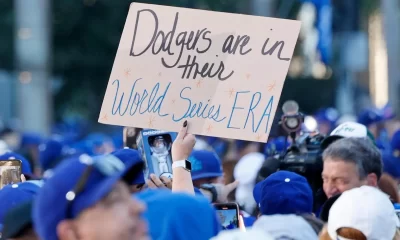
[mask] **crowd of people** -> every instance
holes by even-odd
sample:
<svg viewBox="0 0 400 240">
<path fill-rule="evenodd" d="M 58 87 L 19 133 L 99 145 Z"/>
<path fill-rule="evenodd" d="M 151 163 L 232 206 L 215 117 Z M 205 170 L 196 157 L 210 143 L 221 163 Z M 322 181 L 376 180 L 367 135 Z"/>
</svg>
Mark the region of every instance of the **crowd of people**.
<svg viewBox="0 0 400 240">
<path fill-rule="evenodd" d="M 267 144 L 195 136 L 189 133 L 191 122 L 184 121 L 181 129 L 171 147 L 171 156 L 173 164 L 173 179 L 152 174 L 147 178 L 143 172 L 145 165 L 141 154 L 137 149 L 123 147 L 122 136 L 110 137 L 98 134 L 92 134 L 77 141 L 71 131 L 57 131 L 59 136 L 44 140 L 33 134 L 21 134 L 6 128 L 0 133 L 0 160 L 22 160 L 21 182 L 5 185 L 0 191 L 0 211 L 1 239 L 40 239 L 44 240 L 111 239 L 203 240 L 250 239 L 336 240 L 341 239 L 368 240 L 400 240 L 400 222 L 397 213 L 400 209 L 399 185 L 400 173 L 400 127 L 389 105 L 383 109 L 369 109 L 353 119 L 333 114 L 332 109 L 326 109 L 315 114 L 319 131 L 327 136 L 320 145 L 321 153 L 321 186 L 318 190 L 301 171 L 293 171 L 276 166 L 276 156 L 282 156 L 291 143 L 285 136 L 271 136 Z M 239 217 L 224 227 L 214 204 L 236 202 L 240 208 Z M 191 168 L 181 163 L 186 161 L 191 162 Z"/>
</svg>

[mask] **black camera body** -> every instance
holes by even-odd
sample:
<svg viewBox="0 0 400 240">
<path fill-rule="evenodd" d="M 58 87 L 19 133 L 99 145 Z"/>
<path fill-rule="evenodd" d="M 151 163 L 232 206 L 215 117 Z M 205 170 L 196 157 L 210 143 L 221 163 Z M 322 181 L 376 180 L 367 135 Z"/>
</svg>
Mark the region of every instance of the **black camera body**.
<svg viewBox="0 0 400 240">
<path fill-rule="evenodd" d="M 312 136 L 309 134 L 304 134 L 295 142 L 282 154 L 278 155 L 279 165 L 279 170 L 285 170 L 294 172 L 305 177 L 308 181 L 314 192 L 315 192 L 322 188 L 322 179 L 321 175 L 323 168 L 322 155 L 322 151 L 320 147 L 321 143 L 325 136 L 318 134 Z"/>
<path fill-rule="evenodd" d="M 303 115 L 298 110 L 298 106 L 293 107 L 294 101 L 290 102 L 292 109 L 296 110 L 289 113 L 284 113 L 281 119 L 280 124 L 282 127 L 288 134 L 292 140 L 292 143 L 285 152 L 277 152 L 273 154 L 273 157 L 268 157 L 259 172 L 257 181 L 262 181 L 271 174 L 279 170 L 284 170 L 294 172 L 305 177 L 313 190 L 314 196 L 314 210 L 318 209 L 327 200 L 322 188 L 323 186 L 322 175 L 323 167 L 321 143 L 325 138 L 325 136 L 318 133 L 309 133 L 300 131 L 304 119 Z M 301 136 L 297 136 L 299 132 Z M 285 109 L 285 104 L 283 108 Z"/>
</svg>

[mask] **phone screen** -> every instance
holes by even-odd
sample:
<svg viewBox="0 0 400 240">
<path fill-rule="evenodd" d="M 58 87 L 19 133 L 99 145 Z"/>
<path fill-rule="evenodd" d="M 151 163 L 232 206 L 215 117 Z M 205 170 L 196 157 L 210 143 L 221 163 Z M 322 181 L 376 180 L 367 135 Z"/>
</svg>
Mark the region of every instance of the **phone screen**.
<svg viewBox="0 0 400 240">
<path fill-rule="evenodd" d="M 224 230 L 226 230 L 235 229 L 239 227 L 239 220 L 238 222 L 239 214 L 239 209 L 237 204 L 235 203 L 229 203 L 227 204 L 215 204 L 216 211 L 221 223 L 223 231 Z"/>
<path fill-rule="evenodd" d="M 16 183 L 21 182 L 21 167 L 22 163 L 21 160 L 0 160 L 0 189 L 7 185 Z"/>
<path fill-rule="evenodd" d="M 125 127 L 123 131 L 123 135 L 124 147 L 128 147 L 132 149 L 137 149 L 137 143 L 136 141 L 137 137 L 141 130 L 140 128 L 129 127 Z"/>
</svg>

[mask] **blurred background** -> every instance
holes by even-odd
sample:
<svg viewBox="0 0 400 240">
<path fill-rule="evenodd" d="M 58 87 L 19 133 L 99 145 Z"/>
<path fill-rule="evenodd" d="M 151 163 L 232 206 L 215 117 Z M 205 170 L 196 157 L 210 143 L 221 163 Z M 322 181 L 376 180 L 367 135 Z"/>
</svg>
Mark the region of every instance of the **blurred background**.
<svg viewBox="0 0 400 240">
<path fill-rule="evenodd" d="M 131 0 L 71 0 L 67 1 L 33 0 L 0 0 L 0 137 L 9 143 L 40 143 L 39 138 L 59 135 L 68 143 L 74 143 L 92 133 L 106 133 L 116 146 L 122 145 L 122 128 L 97 124 L 97 119 Z M 301 20 L 302 28 L 279 104 L 290 99 L 297 101 L 302 112 L 313 117 L 318 121 L 337 121 L 340 115 L 353 119 L 365 109 L 372 108 L 382 109 L 389 104 L 394 113 L 400 112 L 400 8 L 399 0 L 149 0 L 142 2 L 174 6 Z M 327 133 L 332 126 L 324 130 L 321 123 L 320 132 Z M 6 134 L 19 132 L 11 137 Z M 92 139 L 101 139 L 99 134 Z M 281 115 L 278 109 L 277 118 Z"/>
</svg>

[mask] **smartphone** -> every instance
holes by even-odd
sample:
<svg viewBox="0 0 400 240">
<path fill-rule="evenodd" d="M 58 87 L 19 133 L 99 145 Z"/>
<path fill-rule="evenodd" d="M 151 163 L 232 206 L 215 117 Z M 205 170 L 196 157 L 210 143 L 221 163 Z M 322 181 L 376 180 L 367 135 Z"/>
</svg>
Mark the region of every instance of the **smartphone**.
<svg viewBox="0 0 400 240">
<path fill-rule="evenodd" d="M 236 203 L 226 203 L 222 204 L 213 204 L 216 209 L 217 215 L 219 218 L 222 225 L 222 230 L 227 230 L 239 228 L 239 205 Z"/>
<path fill-rule="evenodd" d="M 124 147 L 128 147 L 132 149 L 136 149 L 138 148 L 136 140 L 139 134 L 142 129 L 138 128 L 130 127 L 125 127 L 123 130 L 123 137 Z"/>
<path fill-rule="evenodd" d="M 13 159 L 11 160 L 0 160 L 0 189 L 7 185 L 16 183 L 21 182 L 21 175 L 22 161 L 17 159 Z"/>
</svg>

